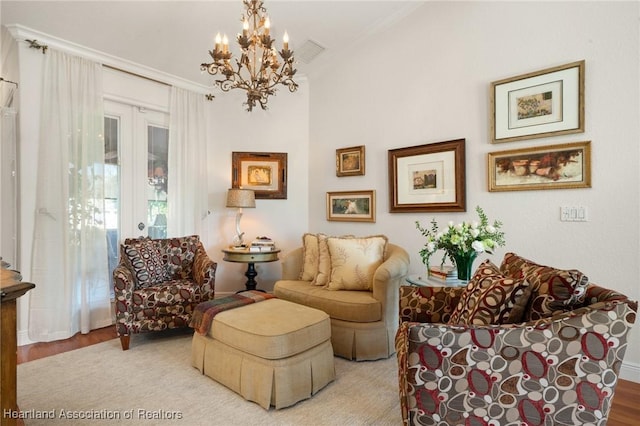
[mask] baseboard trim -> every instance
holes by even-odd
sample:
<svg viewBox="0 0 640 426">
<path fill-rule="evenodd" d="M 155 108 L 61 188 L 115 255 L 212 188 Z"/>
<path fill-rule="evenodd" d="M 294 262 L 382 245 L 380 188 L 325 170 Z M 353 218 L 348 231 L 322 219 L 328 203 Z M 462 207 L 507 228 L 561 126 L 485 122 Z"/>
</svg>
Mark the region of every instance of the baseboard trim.
<svg viewBox="0 0 640 426">
<path fill-rule="evenodd" d="M 619 378 L 637 383 L 640 383 L 640 364 L 629 362 L 623 362 L 620 371 Z"/>
</svg>

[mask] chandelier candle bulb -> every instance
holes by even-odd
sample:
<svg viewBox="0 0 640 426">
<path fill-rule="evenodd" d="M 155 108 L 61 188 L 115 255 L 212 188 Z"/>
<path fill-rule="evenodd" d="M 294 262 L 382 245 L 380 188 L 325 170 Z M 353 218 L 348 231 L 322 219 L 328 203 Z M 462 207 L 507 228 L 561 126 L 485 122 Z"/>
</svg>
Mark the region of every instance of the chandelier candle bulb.
<svg viewBox="0 0 640 426">
<path fill-rule="evenodd" d="M 214 48 L 216 52 L 218 52 L 220 51 L 220 47 L 222 40 L 220 33 L 217 33 L 215 39 L 215 48 Z"/>
<path fill-rule="evenodd" d="M 287 31 L 285 30 L 283 37 L 283 49 L 285 50 L 289 50 L 289 37 Z"/>
<path fill-rule="evenodd" d="M 224 34 L 222 39 L 223 49 L 224 52 L 227 53 L 229 49 L 229 42 L 228 38 L 226 34 Z"/>
<path fill-rule="evenodd" d="M 243 21 L 243 36 L 247 37 L 248 36 L 249 24 L 248 19 L 247 21 L 246 16 Z"/>
</svg>

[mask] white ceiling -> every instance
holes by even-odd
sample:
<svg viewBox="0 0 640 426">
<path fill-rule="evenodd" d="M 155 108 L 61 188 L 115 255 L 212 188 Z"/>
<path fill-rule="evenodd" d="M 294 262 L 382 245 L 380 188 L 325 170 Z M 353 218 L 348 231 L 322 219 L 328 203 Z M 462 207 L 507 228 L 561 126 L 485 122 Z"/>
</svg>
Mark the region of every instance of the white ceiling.
<svg viewBox="0 0 640 426">
<path fill-rule="evenodd" d="M 200 63 L 211 61 L 207 51 L 211 49 L 216 32 L 227 33 L 231 41 L 241 29 L 241 19 L 244 9 L 241 0 L 188 1 L 0 1 L 0 16 L 2 24 L 17 24 L 186 79 L 199 84 L 210 85 L 212 78 L 200 72 Z M 406 16 L 422 5 L 423 1 L 327 1 L 300 0 L 294 1 L 264 0 L 272 25 L 272 32 L 279 48 L 284 30 L 290 34 L 290 48 L 296 51 L 307 40 L 313 40 L 327 49 L 307 65 L 298 59 L 297 66 L 299 73 L 312 77 L 343 52 L 367 37 Z M 231 48 L 236 55 L 239 50 L 232 41 Z"/>
</svg>

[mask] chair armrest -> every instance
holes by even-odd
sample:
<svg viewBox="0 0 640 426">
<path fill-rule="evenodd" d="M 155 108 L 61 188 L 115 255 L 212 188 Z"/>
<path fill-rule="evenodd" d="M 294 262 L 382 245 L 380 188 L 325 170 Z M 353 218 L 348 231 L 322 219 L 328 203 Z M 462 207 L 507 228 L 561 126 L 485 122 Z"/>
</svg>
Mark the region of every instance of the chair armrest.
<svg viewBox="0 0 640 426">
<path fill-rule="evenodd" d="M 282 280 L 298 280 L 302 269 L 303 257 L 303 247 L 298 247 L 287 254 L 283 257 L 281 262 L 282 272 Z"/>
<path fill-rule="evenodd" d="M 123 315 L 133 315 L 133 307 L 132 298 L 136 283 L 136 279 L 133 272 L 125 263 L 120 262 L 113 271 L 113 279 L 115 302 L 115 308 L 116 318 L 122 318 Z"/>
<path fill-rule="evenodd" d="M 402 283 L 408 272 L 410 262 L 408 253 L 402 247 L 392 244 L 387 244 L 387 255 L 385 260 L 376 270 L 373 275 L 372 292 L 372 296 L 379 301 L 382 307 L 382 314 L 383 320 L 389 328 L 394 330 L 391 334 L 389 343 L 392 347 L 393 334 L 397 325 L 398 311 L 398 288 Z"/>
<path fill-rule="evenodd" d="M 407 321 L 409 322 L 430 323 L 444 323 L 448 322 L 451 314 L 457 305 L 461 295 L 465 287 L 431 287 L 401 286 L 399 300 L 399 319 L 400 323 Z"/>
<path fill-rule="evenodd" d="M 210 291 L 213 292 L 215 285 L 215 275 L 217 267 L 217 263 L 210 259 L 202 243 L 199 243 L 195 253 L 192 271 L 194 281 L 199 286 L 203 288 L 209 285 Z"/>
<path fill-rule="evenodd" d="M 399 371 L 401 407 L 405 423 L 419 422 L 421 417 L 437 413 L 443 423 L 452 424 L 460 413 L 459 408 L 471 404 L 476 412 L 496 413 L 494 419 L 501 424 L 507 424 L 508 411 L 504 407 L 518 407 L 521 422 L 544 424 L 559 424 L 561 419 L 574 418 L 581 424 L 600 424 L 597 414 L 606 419 L 614 392 L 620 367 L 627 347 L 627 336 L 636 316 L 627 302 L 606 302 L 543 320 L 519 324 L 480 326 L 470 326 L 405 322 L 400 325 L 395 340 Z"/>
</svg>

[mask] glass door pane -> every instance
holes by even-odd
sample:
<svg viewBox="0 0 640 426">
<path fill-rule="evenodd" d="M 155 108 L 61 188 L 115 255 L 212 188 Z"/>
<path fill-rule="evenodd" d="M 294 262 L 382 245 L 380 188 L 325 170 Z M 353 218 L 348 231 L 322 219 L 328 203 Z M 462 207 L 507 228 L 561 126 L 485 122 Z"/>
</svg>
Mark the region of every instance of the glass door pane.
<svg viewBox="0 0 640 426">
<path fill-rule="evenodd" d="M 152 238 L 166 238 L 167 234 L 167 184 L 169 175 L 167 166 L 168 162 L 168 143 L 169 133 L 168 129 L 150 125 L 147 126 L 148 140 L 148 185 L 147 210 L 148 236 Z"/>
<path fill-rule="evenodd" d="M 104 120 L 105 150 L 105 224 L 107 237 L 109 276 L 111 277 L 118 261 L 120 210 L 120 176 L 119 153 L 119 135 L 120 123 L 118 118 L 110 117 L 106 116 Z"/>
</svg>

